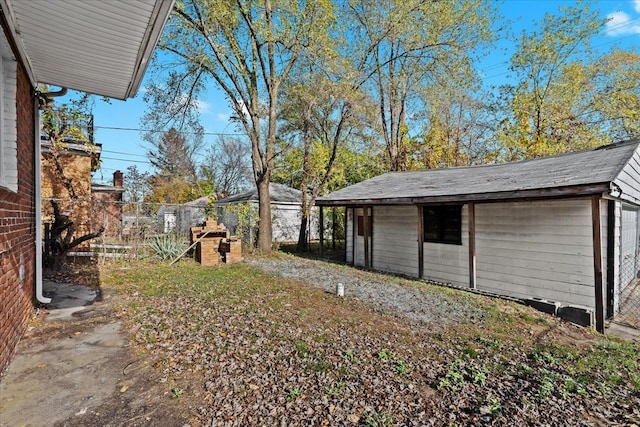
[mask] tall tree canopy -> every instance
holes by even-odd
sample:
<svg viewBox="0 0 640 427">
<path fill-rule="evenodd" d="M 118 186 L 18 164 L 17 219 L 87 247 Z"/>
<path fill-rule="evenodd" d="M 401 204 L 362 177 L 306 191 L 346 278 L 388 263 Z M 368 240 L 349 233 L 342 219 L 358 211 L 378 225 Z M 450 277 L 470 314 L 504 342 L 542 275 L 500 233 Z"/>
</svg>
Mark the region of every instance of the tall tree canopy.
<svg viewBox="0 0 640 427">
<path fill-rule="evenodd" d="M 226 94 L 234 114 L 234 118 L 250 140 L 253 175 L 259 194 L 259 222 L 258 249 L 270 252 L 272 236 L 269 184 L 275 153 L 278 93 L 301 55 L 309 55 L 324 45 L 326 38 L 325 28 L 333 18 L 333 3 L 327 0 L 186 0 L 177 3 L 158 47 L 175 59 L 163 84 L 157 85 L 147 98 L 153 101 L 154 109 L 149 118 L 159 119 L 176 112 L 183 113 L 198 108 L 194 99 L 211 80 Z M 174 95 L 166 97 L 167 92 Z"/>
<path fill-rule="evenodd" d="M 523 32 L 518 41 L 515 53 L 511 59 L 511 66 L 516 83 L 502 86 L 502 98 L 506 115 L 498 135 L 504 145 L 506 160 L 545 156 L 588 148 L 618 140 L 639 136 L 638 113 L 640 105 L 640 56 L 637 52 L 613 50 L 604 55 L 595 55 L 591 44 L 593 36 L 604 30 L 606 19 L 599 18 L 599 12 L 590 9 L 589 3 L 583 2 L 561 9 L 558 15 L 547 14 L 533 32 Z"/>
<path fill-rule="evenodd" d="M 206 181 L 211 184 L 212 190 L 223 195 L 229 195 L 234 194 L 246 189 L 251 183 L 252 172 L 248 154 L 250 151 L 247 141 L 234 137 L 220 136 L 215 143 L 209 148 L 204 162 L 201 166 L 201 172 Z"/>
<path fill-rule="evenodd" d="M 193 138 L 188 139 L 180 132 L 173 127 L 156 138 L 151 140 L 152 145 L 147 154 L 156 172 L 149 178 L 152 188 L 152 192 L 145 201 L 163 203 L 183 203 L 203 195 L 199 188 L 194 157 L 201 147 L 201 140 L 197 135 Z"/>
<path fill-rule="evenodd" d="M 301 221 L 298 242 L 298 250 L 302 251 L 307 250 L 308 230 L 311 209 L 319 195 L 323 194 L 336 166 L 341 148 L 353 137 L 356 130 L 366 126 L 365 109 L 366 102 L 362 92 L 356 89 L 354 83 L 345 78 L 338 82 L 328 77 L 325 70 L 311 66 L 296 76 L 296 81 L 285 87 L 280 118 L 281 124 L 280 131 L 284 139 L 290 142 L 293 152 L 287 153 L 280 165 L 287 161 L 301 164 L 289 172 L 302 192 L 301 201 Z M 286 181 L 290 179 L 280 174 L 280 179 Z"/>
<path fill-rule="evenodd" d="M 465 84 L 476 77 L 473 68 L 474 54 L 493 39 L 492 25 L 496 20 L 495 3 L 481 0 L 458 0 L 436 1 L 410 0 L 381 2 L 364 0 L 351 0 L 347 4 L 351 36 L 359 42 L 352 44 L 352 55 L 356 61 L 356 69 L 361 70 L 363 83 L 376 98 L 378 107 L 381 133 L 386 146 L 390 169 L 395 171 L 407 169 L 407 136 L 412 116 L 429 107 L 431 100 L 424 96 L 427 89 L 435 85 Z"/>
</svg>

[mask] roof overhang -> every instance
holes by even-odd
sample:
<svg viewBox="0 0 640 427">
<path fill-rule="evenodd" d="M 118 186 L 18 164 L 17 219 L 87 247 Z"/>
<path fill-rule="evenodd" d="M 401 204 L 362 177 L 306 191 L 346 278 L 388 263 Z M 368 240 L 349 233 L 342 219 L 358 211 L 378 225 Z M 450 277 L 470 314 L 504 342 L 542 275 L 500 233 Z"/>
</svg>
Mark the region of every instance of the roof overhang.
<svg viewBox="0 0 640 427">
<path fill-rule="evenodd" d="M 512 191 L 495 192 L 476 194 L 454 194 L 424 197 L 400 198 L 370 199 L 330 200 L 317 199 L 315 203 L 318 206 L 351 206 L 355 207 L 362 206 L 387 205 L 419 205 L 474 202 L 479 203 L 488 203 L 506 201 L 531 200 L 557 198 L 578 197 L 599 194 L 609 193 L 610 189 L 610 182 L 605 183 L 576 186 L 558 187 Z"/>
<path fill-rule="evenodd" d="M 10 31 L 33 85 L 49 84 L 123 100 L 136 95 L 154 49 L 173 7 L 174 0 L 125 0 L 117 1 L 95 0 L 0 0 L 0 6 Z"/>
</svg>

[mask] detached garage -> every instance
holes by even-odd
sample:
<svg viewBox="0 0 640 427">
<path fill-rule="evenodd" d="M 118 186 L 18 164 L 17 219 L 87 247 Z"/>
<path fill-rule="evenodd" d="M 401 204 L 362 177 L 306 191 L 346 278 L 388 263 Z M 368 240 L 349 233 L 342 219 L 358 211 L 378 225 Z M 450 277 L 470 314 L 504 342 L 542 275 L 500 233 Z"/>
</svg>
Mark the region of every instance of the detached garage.
<svg viewBox="0 0 640 427">
<path fill-rule="evenodd" d="M 506 164 L 388 173 L 324 196 L 316 201 L 317 206 L 346 206 L 346 260 L 353 265 L 415 277 L 521 299 L 547 300 L 564 309 L 584 310 L 595 314 L 596 329 L 604 331 L 604 318 L 614 317 L 619 311 L 625 294 L 636 285 L 640 267 L 638 248 L 638 209 L 640 205 L 640 165 L 639 140 L 604 146 L 593 150 Z"/>
</svg>

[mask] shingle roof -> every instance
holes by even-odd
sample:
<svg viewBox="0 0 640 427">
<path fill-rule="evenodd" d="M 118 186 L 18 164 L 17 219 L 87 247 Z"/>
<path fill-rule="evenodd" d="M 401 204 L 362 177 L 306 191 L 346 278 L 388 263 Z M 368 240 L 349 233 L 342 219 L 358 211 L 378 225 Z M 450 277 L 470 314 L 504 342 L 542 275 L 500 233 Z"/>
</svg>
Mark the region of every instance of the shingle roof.
<svg viewBox="0 0 640 427">
<path fill-rule="evenodd" d="M 269 190 L 271 202 L 290 203 L 300 203 L 302 194 L 301 191 L 278 183 L 270 183 Z M 253 188 L 252 190 L 222 199 L 216 202 L 216 204 L 221 204 L 236 203 L 248 201 L 258 201 L 258 197 L 257 188 Z"/>
<path fill-rule="evenodd" d="M 342 189 L 317 199 L 316 205 L 401 204 L 474 200 L 493 200 L 523 197 L 541 197 L 545 194 L 551 195 L 580 194 L 594 194 L 606 190 L 629 160 L 639 145 L 640 139 L 601 147 L 596 149 L 510 163 L 404 172 L 390 172 Z"/>
</svg>

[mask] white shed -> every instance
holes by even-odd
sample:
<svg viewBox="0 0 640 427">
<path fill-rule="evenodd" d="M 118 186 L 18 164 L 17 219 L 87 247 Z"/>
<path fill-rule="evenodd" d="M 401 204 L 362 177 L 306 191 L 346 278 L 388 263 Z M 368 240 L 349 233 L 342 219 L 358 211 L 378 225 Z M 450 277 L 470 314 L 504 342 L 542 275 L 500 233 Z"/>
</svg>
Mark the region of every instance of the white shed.
<svg viewBox="0 0 640 427">
<path fill-rule="evenodd" d="M 640 167 L 639 140 L 605 146 L 592 150 L 512 163 L 406 172 L 390 172 L 319 198 L 316 206 L 346 206 L 346 260 L 351 264 L 526 300 L 547 300 L 570 316 L 573 308 L 594 314 L 597 330 L 604 330 L 604 319 L 613 317 L 620 310 L 622 293 L 636 284 L 640 265 L 639 258 L 638 209 L 640 205 Z"/>
<path fill-rule="evenodd" d="M 279 183 L 271 183 L 269 188 L 271 203 L 273 242 L 290 242 L 297 241 L 301 222 L 301 191 Z M 238 224 L 238 218 L 228 207 L 248 202 L 257 216 L 258 208 L 258 197 L 257 188 L 246 192 L 219 200 L 215 204 L 219 222 L 224 223 L 233 235 Z M 318 239 L 318 229 L 317 208 L 313 207 L 309 227 L 309 235 L 311 239 Z"/>
</svg>

